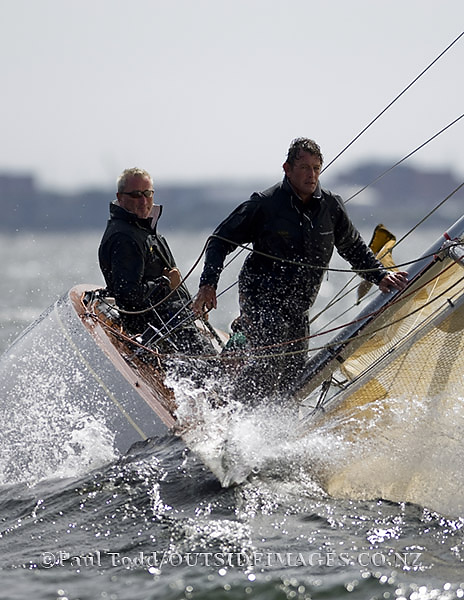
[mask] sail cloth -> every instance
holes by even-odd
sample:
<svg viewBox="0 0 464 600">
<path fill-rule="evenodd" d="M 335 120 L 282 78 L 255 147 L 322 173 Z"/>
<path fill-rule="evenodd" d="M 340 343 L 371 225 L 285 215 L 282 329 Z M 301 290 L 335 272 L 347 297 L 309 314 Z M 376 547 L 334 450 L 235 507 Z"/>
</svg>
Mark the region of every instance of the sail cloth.
<svg viewBox="0 0 464 600">
<path fill-rule="evenodd" d="M 455 264 L 441 272 L 423 288 L 419 288 L 396 312 L 395 319 L 400 319 L 397 323 L 378 332 L 369 339 L 343 363 L 341 370 L 351 380 L 357 379 L 356 384 L 351 387 L 346 397 L 341 396 L 337 402 L 342 410 L 354 406 L 360 406 L 372 401 L 390 397 L 432 397 L 443 394 L 453 397 L 463 394 L 464 385 L 464 270 Z"/>
<path fill-rule="evenodd" d="M 313 369 L 311 375 L 311 360 L 307 375 L 306 385 L 302 385 L 300 393 L 307 393 L 334 371 L 336 363 L 349 382 L 345 389 L 328 399 L 324 405 L 324 412 L 312 413 L 307 421 L 342 412 L 349 413 L 355 409 L 384 398 L 413 397 L 431 397 L 444 394 L 454 397 L 464 396 L 464 252 L 456 253 L 443 246 L 449 236 L 445 235 L 434 244 L 436 255 L 428 258 L 428 265 L 420 261 L 407 289 L 397 295 L 357 329 L 348 332 L 350 337 L 344 342 L 338 337 L 332 348 L 313 360 Z M 464 217 L 449 230 L 460 235 L 454 238 L 450 248 L 464 241 Z M 369 307 L 363 314 L 369 313 Z"/>
</svg>

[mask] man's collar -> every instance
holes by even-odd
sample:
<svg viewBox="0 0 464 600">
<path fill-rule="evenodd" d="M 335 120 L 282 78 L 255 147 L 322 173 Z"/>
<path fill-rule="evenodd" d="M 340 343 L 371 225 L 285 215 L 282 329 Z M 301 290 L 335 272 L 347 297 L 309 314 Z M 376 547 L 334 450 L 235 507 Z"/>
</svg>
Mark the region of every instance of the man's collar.
<svg viewBox="0 0 464 600">
<path fill-rule="evenodd" d="M 150 226 L 152 230 L 156 230 L 157 223 L 162 212 L 162 205 L 153 205 L 149 215 L 146 219 L 140 219 L 136 214 L 129 211 L 121 206 L 118 199 L 115 199 L 112 204 L 116 206 L 121 210 L 125 212 L 130 219 L 134 221 L 139 221 L 143 223 L 148 221 Z"/>
<path fill-rule="evenodd" d="M 318 180 L 316 188 L 313 194 L 313 198 L 315 198 L 319 199 L 322 197 L 322 193 L 321 186 L 319 180 Z"/>
<path fill-rule="evenodd" d="M 293 188 L 290 183 L 290 182 L 285 174 L 284 179 L 284 186 L 286 186 L 289 192 L 293 194 L 302 202 L 304 202 L 302 200 Z M 312 193 L 312 198 L 319 199 L 322 197 L 322 191 L 320 183 L 318 180 L 316 188 L 313 194 Z"/>
<path fill-rule="evenodd" d="M 162 205 L 156 205 L 154 203 L 148 218 L 151 219 L 151 227 L 153 230 L 156 229 L 156 226 L 160 216 L 162 212 Z"/>
</svg>

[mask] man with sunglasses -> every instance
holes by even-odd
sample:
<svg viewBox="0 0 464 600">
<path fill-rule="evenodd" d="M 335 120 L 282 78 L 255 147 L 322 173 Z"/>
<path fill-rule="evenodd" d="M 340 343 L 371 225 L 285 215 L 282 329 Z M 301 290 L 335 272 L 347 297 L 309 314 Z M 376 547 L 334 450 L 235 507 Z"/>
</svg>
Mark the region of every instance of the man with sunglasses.
<svg viewBox="0 0 464 600">
<path fill-rule="evenodd" d="M 147 171 L 139 168 L 131 168 L 123 171 L 117 181 L 117 199 L 110 204 L 110 217 L 99 248 L 99 264 L 106 282 L 108 295 L 114 297 L 125 325 L 130 333 L 140 333 L 146 330 L 149 323 L 161 331 L 174 330 L 166 339 L 164 346 L 170 350 L 191 353 L 210 351 L 193 323 L 194 316 L 190 308 L 191 298 L 187 288 L 180 284 L 181 277 L 172 253 L 165 238 L 157 232 L 157 223 L 163 208 L 154 204 L 153 179 Z"/>
</svg>

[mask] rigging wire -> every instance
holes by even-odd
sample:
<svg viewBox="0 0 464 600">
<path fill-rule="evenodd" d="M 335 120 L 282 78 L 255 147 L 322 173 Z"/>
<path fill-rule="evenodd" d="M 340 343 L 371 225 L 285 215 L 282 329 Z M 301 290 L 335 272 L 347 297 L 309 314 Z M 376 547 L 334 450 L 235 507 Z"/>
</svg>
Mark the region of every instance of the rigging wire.
<svg viewBox="0 0 464 600">
<path fill-rule="evenodd" d="M 162 329 L 166 329 L 166 334 L 160 331 L 161 335 L 160 341 L 177 329 L 196 320 L 196 318 L 189 315 L 185 317 L 172 328 L 169 328 L 170 323 L 179 316 L 192 301 L 190 298 L 163 326 Z M 409 235 L 460 189 L 464 186 L 464 182 L 458 186 L 433 209 L 395 244 L 394 248 Z M 174 288 L 168 295 L 152 307 L 139 311 L 129 311 L 117 308 L 122 314 L 143 314 L 155 309 L 169 298 L 179 288 Z M 340 297 L 340 292 L 311 320 L 311 324 L 339 301 L 356 288 L 353 288 Z M 209 237 L 203 247 L 202 252 L 196 261 L 194 265 L 180 283 L 178 287 L 180 287 L 199 262 L 206 248 L 208 242 L 211 237 L 216 237 L 227 242 L 232 242 L 220 236 L 213 235 Z M 232 243 L 250 252 L 255 252 L 275 260 L 279 260 L 286 262 L 294 263 L 297 261 L 289 261 L 258 251 L 243 245 Z M 316 267 L 297 262 L 300 266 L 304 266 L 312 268 L 320 268 L 326 271 L 347 272 L 352 272 L 352 269 L 339 269 Z M 431 254 L 408 262 L 396 265 L 397 268 L 410 265 L 435 255 Z M 235 286 L 237 282 L 234 282 L 218 294 L 218 298 Z M 307 338 L 314 337 L 325 334 L 334 330 L 325 330 Z M 329 324 L 338 319 L 349 311 L 349 308 L 341 314 L 331 320 Z M 344 289 L 352 282 L 356 275 L 354 275 L 346 285 L 345 283 Z M 342 328 L 352 323 L 345 323 L 337 328 Z M 291 340 L 292 343 L 299 340 Z M 109 305 L 103 298 L 104 303 Z M 367 269 L 363 271 L 372 271 Z"/>
<path fill-rule="evenodd" d="M 330 166 L 368 129 L 398 100 L 458 41 L 464 34 L 464 31 L 454 40 L 399 94 L 344 148 L 326 166 L 322 171 L 323 172 Z M 325 271 L 342 272 L 352 272 L 352 269 L 339 269 L 310 265 L 297 261 L 292 261 L 273 256 L 256 250 L 251 250 L 246 246 L 232 242 L 236 247 L 241 249 L 225 266 L 229 265 L 245 249 L 279 261 Z M 371 185 L 378 181 L 384 176 L 457 122 L 464 116 L 463 114 L 384 172 L 373 181 L 345 201 L 347 203 Z M 395 244 L 394 248 L 409 235 L 464 185 L 464 183 L 459 186 L 432 210 Z M 206 250 L 210 238 L 215 237 L 227 242 L 232 241 L 213 234 L 206 241 L 200 254 L 188 272 L 182 279 L 178 287 L 184 284 L 197 266 Z M 175 287 L 169 294 L 155 305 L 139 311 L 127 311 L 119 309 L 123 314 L 142 314 L 152 310 L 167 300 L 177 291 Z M 313 322 L 323 313 L 341 299 L 336 296 L 323 310 L 310 321 Z M 219 294 L 220 296 L 237 284 L 235 282 Z M 399 267 L 414 264 L 415 260 L 395 266 Z M 364 269 L 356 272 L 368 272 L 374 269 Z M 184 308 L 190 304 L 191 300 L 185 304 Z M 346 289 L 350 282 L 345 285 Z M 347 295 L 349 291 L 341 297 Z"/>
<path fill-rule="evenodd" d="M 399 98 L 443 56 L 464 34 L 464 31 L 382 111 L 324 168 L 322 173 L 330 166 L 356 142 Z M 378 176 L 378 177 L 351 196 L 344 202 L 347 203 L 369 187 L 373 185 L 406 160 L 463 118 L 464 113 L 456 119 Z M 338 269 L 326 267 L 320 267 L 295 261 L 290 261 L 269 255 L 232 242 L 240 250 L 223 267 L 227 268 L 245 249 L 257 253 L 272 259 L 326 271 L 339 272 L 352 272 L 352 269 Z M 450 198 L 463 187 L 463 182 L 458 187 L 439 203 L 399 240 L 393 245 L 394 249 L 443 205 Z M 343 291 L 353 281 L 355 274 L 350 280 L 327 305 L 323 310 L 311 319 L 311 324 L 347 295 L 356 288 L 351 288 L 343 295 Z M 358 334 L 355 339 L 360 339 L 378 332 L 407 318 L 433 302 L 429 301 L 420 307 L 401 317 L 375 329 L 368 334 Z M 254 358 L 261 358 L 296 355 L 306 350 L 301 350 L 267 354 L 261 352 L 267 348 L 271 350 L 272 346 L 258 348 L 260 353 Z M 210 239 L 217 236 L 210 236 L 206 241 L 200 254 L 188 272 L 182 279 L 178 287 L 184 284 L 197 266 L 206 251 L 207 245 Z M 141 311 L 124 311 L 118 308 L 122 313 L 133 314 L 140 314 L 152 310 L 164 302 L 174 294 L 178 288 L 174 288 L 169 294 L 154 306 Z M 309 336 L 305 339 L 317 337 L 343 328 L 356 322 L 356 320 L 349 323 L 345 323 L 332 329 L 327 329 L 327 322 L 325 326 L 325 330 Z M 137 343 L 130 337 L 125 340 L 151 352 L 159 359 L 164 355 L 153 349 Z M 173 330 L 183 326 L 187 322 L 194 320 L 190 317 L 182 319 Z M 423 256 L 419 259 L 410 261 L 396 266 L 398 267 L 410 265 L 427 258 Z M 330 348 L 336 342 L 323 345 L 319 348 L 311 348 L 312 352 L 326 348 Z M 235 282 L 219 293 L 218 297 L 230 290 L 238 282 Z M 435 302 L 457 284 L 452 285 L 433 300 Z M 181 313 L 182 308 L 169 320 L 166 326 Z M 299 340 L 292 340 L 275 346 L 285 346 Z M 224 356 L 222 359 L 226 361 L 236 359 Z M 351 342 L 356 337 L 349 337 L 345 342 Z M 372 269 L 367 269 L 358 272 L 365 272 L 372 271 Z M 190 304 L 191 300 L 185 304 L 184 308 Z M 92 315 L 95 319 L 99 320 L 97 315 Z M 116 333 L 121 336 L 121 331 Z M 106 328 L 109 325 L 103 324 Z M 88 312 L 86 316 L 91 316 Z M 209 358 L 219 358 L 215 356 Z"/>
<path fill-rule="evenodd" d="M 452 42 L 411 82 L 372 120 L 325 166 L 321 173 L 325 171 L 329 167 L 353 145 L 372 125 L 416 83 L 439 59 L 464 35 L 464 30 Z"/>
<path fill-rule="evenodd" d="M 395 98 L 340 152 L 326 166 L 321 173 L 325 171 L 332 164 L 401 97 L 464 35 L 463 31 L 399 94 Z M 388 169 L 345 201 L 347 203 L 363 191 L 378 181 L 397 166 L 406 160 L 461 119 L 464 115 L 463 114 L 456 119 Z M 185 283 L 197 266 L 205 252 L 208 243 L 211 237 L 221 237 L 212 235 L 208 238 L 205 243 L 201 252 L 188 272 L 181 280 L 179 287 Z M 322 269 L 325 271 L 344 272 L 352 272 L 352 269 L 336 269 L 311 265 L 307 265 L 263 254 L 264 256 L 285 262 L 296 264 L 300 264 L 311 268 Z M 119 309 L 125 314 L 144 314 L 157 307 L 168 299 L 175 293 L 177 288 L 174 288 L 168 295 L 153 306 L 139 311 L 126 311 Z M 396 247 L 402 241 L 424 221 L 463 185 L 462 183 L 455 191 L 443 201 L 402 238 L 395 246 Z M 241 248 L 240 252 L 234 256 L 224 268 L 237 258 L 244 249 L 249 249 L 247 245 L 234 244 Z M 232 288 L 235 284 L 233 284 L 220 293 L 222 294 Z M 413 262 L 397 265 L 397 267 L 406 266 Z M 368 272 L 369 270 L 357 271 L 360 272 Z M 334 299 L 331 304 L 338 301 Z M 225 241 L 231 241 L 221 238 Z M 260 252 L 253 250 L 259 254 Z"/>
<path fill-rule="evenodd" d="M 350 288 L 344 293 L 341 293 L 355 280 L 356 276 L 355 273 L 344 286 L 335 295 L 324 308 L 323 308 L 310 320 L 310 324 L 312 324 L 326 312 L 356 289 L 357 285 L 356 284 Z M 464 182 L 459 185 L 420 220 L 395 243 L 391 250 L 397 247 L 401 243 L 429 218 L 447 201 L 464 186 Z M 400 264 L 395 265 L 395 268 L 411 265 L 421 259 L 419 259 Z M 330 323 L 336 320 L 348 312 L 352 307 L 350 307 L 342 313 L 334 317 L 330 322 Z M 360 301 L 364 302 L 368 299 L 368 295 Z M 377 259 L 381 260 L 384 255 L 379 255 Z"/>
<path fill-rule="evenodd" d="M 352 273 L 354 269 L 346 269 L 316 266 L 302 262 L 285 259 L 252 249 L 244 245 L 238 244 L 220 236 L 212 235 L 208 239 L 204 247 L 213 236 L 228 243 L 232 243 L 238 247 L 274 260 L 306 267 L 307 268 L 324 270 L 324 271 Z M 155 309 L 170 298 L 183 283 L 201 258 L 201 253 L 194 266 L 182 280 L 180 284 L 175 288 L 164 298 L 154 305 L 139 311 L 130 311 L 116 307 L 121 314 L 136 315 L 144 314 Z M 445 198 L 398 241 L 393 248 L 395 247 L 409 235 L 460 189 L 464 186 L 464 181 Z M 336 297 L 322 310 L 311 320 L 311 324 L 327 310 L 356 288 L 352 288 L 342 296 L 335 300 Z M 419 258 L 395 265 L 396 268 L 405 267 L 434 256 L 434 253 Z M 179 315 L 193 301 L 190 299 L 174 314 L 164 326 L 165 327 Z M 217 295 L 219 297 L 228 291 L 238 283 L 235 281 Z M 188 316 L 181 321 L 179 325 L 183 325 L 188 321 L 193 322 L 196 318 Z M 359 269 L 355 273 L 370 272 L 376 269 Z M 354 275 L 345 285 L 343 289 L 346 288 L 356 275 Z M 112 307 L 104 298 L 102 298 L 102 302 Z"/>
<path fill-rule="evenodd" d="M 346 204 L 369 187 L 377 182 L 399 165 L 428 144 L 436 138 L 442 133 L 455 124 L 464 117 L 464 113 L 457 118 L 412 151 L 387 169 L 372 181 L 363 187 L 343 202 Z"/>
<path fill-rule="evenodd" d="M 395 245 L 395 246 L 402 242 L 408 236 L 423 223 L 443 205 L 447 201 L 464 186 L 464 182 L 459 185 L 447 196 L 438 204 L 430 211 L 419 221 L 417 222 L 415 226 L 408 231 Z"/>
<path fill-rule="evenodd" d="M 330 161 L 322 171 L 323 172 L 332 164 L 368 129 L 402 96 L 464 35 L 464 31 L 459 35 L 399 94 L 338 154 L 335 158 Z M 365 186 L 344 202 L 347 203 L 371 185 L 377 182 L 384 176 L 436 138 L 442 133 L 458 122 L 464 115 L 464 113 L 442 129 L 380 175 L 373 181 Z M 462 184 L 427 215 L 413 228 L 395 244 L 395 247 L 420 225 L 448 199 L 462 187 Z M 210 238 L 208 238 L 200 256 L 192 268 L 182 281 L 182 283 L 187 279 L 198 263 L 206 248 L 206 246 Z M 322 268 L 326 271 L 351 272 L 352 268 L 344 270 L 312 266 L 312 268 Z M 226 268 L 244 249 L 248 249 L 248 246 L 235 245 L 241 248 L 240 252 L 225 265 Z M 327 310 L 338 301 L 335 297 L 327 307 Z M 222 294 L 232 288 L 237 283 L 234 283 L 220 293 Z M 413 264 L 414 261 L 396 266 L 398 267 Z M 324 312 L 324 310 L 311 320 L 312 322 Z M 273 256 L 273 260 L 283 260 Z M 345 293 L 342 297 L 346 297 Z"/>
</svg>

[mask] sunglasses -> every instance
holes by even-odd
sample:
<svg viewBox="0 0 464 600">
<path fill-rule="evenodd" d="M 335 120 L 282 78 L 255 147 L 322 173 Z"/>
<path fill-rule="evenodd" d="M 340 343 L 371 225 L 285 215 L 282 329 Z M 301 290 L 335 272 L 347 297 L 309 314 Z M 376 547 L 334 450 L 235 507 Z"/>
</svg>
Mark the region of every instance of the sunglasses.
<svg viewBox="0 0 464 600">
<path fill-rule="evenodd" d="M 132 198 L 135 199 L 140 198 L 143 196 L 146 198 L 151 198 L 154 194 L 154 190 L 146 190 L 142 191 L 136 190 L 135 191 L 127 192 L 122 192 L 122 194 L 127 195 Z"/>
</svg>

